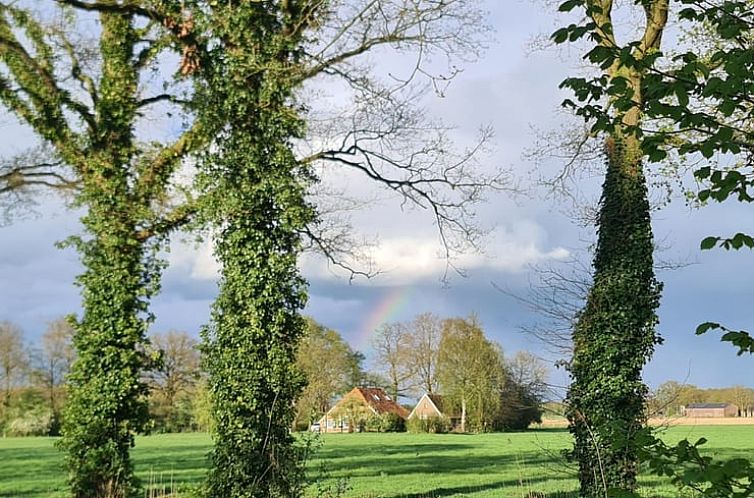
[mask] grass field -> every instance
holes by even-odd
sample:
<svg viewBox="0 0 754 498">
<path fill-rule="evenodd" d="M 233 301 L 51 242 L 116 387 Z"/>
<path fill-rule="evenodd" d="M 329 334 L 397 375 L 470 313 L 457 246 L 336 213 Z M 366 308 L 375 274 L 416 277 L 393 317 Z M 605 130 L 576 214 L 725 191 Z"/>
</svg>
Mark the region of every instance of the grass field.
<svg viewBox="0 0 754 498">
<path fill-rule="evenodd" d="M 576 482 L 571 468 L 562 461 L 559 451 L 569 445 L 569 434 L 560 428 L 519 433 L 476 435 L 335 434 L 322 435 L 319 448 L 309 467 L 313 496 L 317 487 L 333 487 L 340 479 L 348 485 L 347 497 L 422 498 L 459 497 L 489 498 L 526 496 L 529 491 L 538 491 L 551 498 L 575 496 Z M 0 498 L 43 498 L 64 496 L 64 476 L 60 467 L 61 457 L 49 438 L 0 438 Z M 205 456 L 211 443 L 205 434 L 179 434 L 143 437 L 138 439 L 134 457 L 139 474 L 145 483 L 159 483 L 161 487 L 181 490 L 200 483 L 205 469 Z M 685 426 L 670 428 L 666 436 L 669 442 L 686 437 L 694 440 L 703 435 L 709 440 L 708 451 L 722 457 L 742 456 L 754 459 L 754 426 Z M 677 491 L 655 478 L 648 476 L 641 479 L 647 496 L 677 497 Z"/>
</svg>

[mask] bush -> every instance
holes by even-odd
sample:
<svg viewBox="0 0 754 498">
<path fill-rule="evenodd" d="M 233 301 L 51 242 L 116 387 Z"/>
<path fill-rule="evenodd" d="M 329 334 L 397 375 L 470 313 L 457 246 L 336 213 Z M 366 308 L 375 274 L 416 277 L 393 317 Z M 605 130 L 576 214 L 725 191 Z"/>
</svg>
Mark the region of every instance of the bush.
<svg viewBox="0 0 754 498">
<path fill-rule="evenodd" d="M 46 410 L 36 410 L 16 417 L 10 420 L 7 425 L 5 433 L 8 436 L 45 436 L 49 435 L 52 420 L 52 416 L 50 412 Z"/>
<path fill-rule="evenodd" d="M 379 432 L 405 432 L 406 428 L 406 424 L 404 419 L 398 415 L 393 413 L 388 413 L 380 416 L 380 425 Z"/>
<path fill-rule="evenodd" d="M 398 415 L 393 413 L 388 413 L 380 415 L 374 415 L 368 418 L 365 425 L 366 430 L 370 432 L 404 432 L 406 429 L 406 423 L 404 419 Z"/>
<path fill-rule="evenodd" d="M 410 419 L 406 422 L 406 426 L 409 432 L 414 433 L 446 433 L 451 430 L 452 426 L 449 418 L 444 416 L 435 416 L 424 419 L 416 417 Z"/>
<path fill-rule="evenodd" d="M 370 432 L 381 432 L 382 421 L 380 415 L 375 414 L 371 416 L 366 420 L 366 430 Z"/>
</svg>

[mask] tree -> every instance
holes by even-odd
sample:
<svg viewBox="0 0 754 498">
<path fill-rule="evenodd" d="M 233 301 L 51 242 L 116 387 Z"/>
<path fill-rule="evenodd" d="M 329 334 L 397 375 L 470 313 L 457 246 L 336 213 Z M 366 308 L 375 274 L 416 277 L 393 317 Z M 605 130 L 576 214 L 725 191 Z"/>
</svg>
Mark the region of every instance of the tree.
<svg viewBox="0 0 754 498">
<path fill-rule="evenodd" d="M 544 403 L 550 390 L 548 383 L 548 378 L 549 374 L 547 366 L 542 360 L 531 353 L 526 351 L 520 351 L 509 360 L 506 361 L 506 369 L 511 381 L 516 385 L 521 387 L 528 395 L 532 399 L 538 404 Z"/>
<path fill-rule="evenodd" d="M 675 415 L 680 413 L 680 407 L 686 404 L 681 396 L 686 386 L 675 381 L 667 381 L 659 386 L 654 393 L 654 402 L 656 409 L 652 412 L 660 413 L 669 416 Z"/>
<path fill-rule="evenodd" d="M 153 334 L 150 338 L 151 344 L 158 356 L 156 368 L 148 372 L 149 382 L 151 391 L 150 404 L 150 411 L 157 416 L 164 430 L 171 431 L 178 430 L 186 427 L 190 414 L 186 409 L 181 418 L 179 402 L 182 398 L 186 407 L 190 405 L 186 397 L 193 395 L 193 389 L 200 376 L 200 354 L 198 348 L 198 342 L 184 331 L 168 331 L 170 332 Z"/>
<path fill-rule="evenodd" d="M 167 54 L 173 52 L 190 30 L 177 2 L 112 2 L 81 0 L 53 0 L 28 4 L 17 2 L 0 2 L 0 103 L 36 134 L 45 158 L 32 157 L 33 164 L 24 163 L 25 158 L 7 162 L 0 175 L 3 197 L 48 187 L 70 193 L 73 205 L 83 209 L 83 235 L 68 240 L 79 252 L 84 271 L 76 280 L 82 291 L 82 315 L 74 325 L 77 358 L 71 369 L 61 445 L 63 449 L 73 497 L 126 497 L 138 488 L 129 454 L 136 433 L 144 428 L 148 419 L 146 401 L 147 387 L 142 378 L 150 297 L 158 290 L 162 265 L 159 252 L 171 231 L 186 223 L 194 207 L 181 196 L 182 189 L 175 175 L 185 157 L 202 142 L 194 126 L 163 139 L 153 136 L 148 144 L 138 141 L 142 116 L 181 112 L 181 82 L 167 79 L 150 84 L 157 69 L 188 74 L 189 59 L 184 56 L 180 69 Z M 96 23 L 95 30 L 81 29 L 88 23 Z"/>
<path fill-rule="evenodd" d="M 41 347 L 35 359 L 35 373 L 47 393 L 49 408 L 52 418 L 50 430 L 51 435 L 59 435 L 60 412 L 59 393 L 64 383 L 65 379 L 75 359 L 75 353 L 72 343 L 74 331 L 67 318 L 59 318 L 49 323 L 41 339 Z"/>
<path fill-rule="evenodd" d="M 483 431 L 491 428 L 491 424 L 500 402 L 500 391 L 506 379 L 501 351 L 499 347 L 487 340 L 476 317 L 472 316 L 466 319 L 456 318 L 444 320 L 439 350 L 437 371 L 439 386 L 450 405 L 460 408 L 461 416 L 461 431 L 466 432 L 468 419 L 474 429 Z"/>
<path fill-rule="evenodd" d="M 754 389 L 748 388 L 740 385 L 736 385 L 726 390 L 726 401 L 735 404 L 739 410 L 739 415 L 750 415 L 754 406 Z"/>
<path fill-rule="evenodd" d="M 601 113 L 599 103 L 593 105 L 588 82 L 582 78 L 569 78 L 562 85 L 572 89 L 582 105 L 565 101 L 588 120 L 593 120 L 593 131 L 606 134 L 605 147 L 607 166 L 598 219 L 598 238 L 594 261 L 594 278 L 586 303 L 573 330 L 574 353 L 569 368 L 572 378 L 567 398 L 570 428 L 575 440 L 572 456 L 579 462 L 580 494 L 585 497 L 603 496 L 610 490 L 633 491 L 637 486 L 639 436 L 645 421 L 644 404 L 648 391 L 641 378 L 642 369 L 660 340 L 655 331 L 661 286 L 656 280 L 653 271 L 653 240 L 643 167 L 645 152 L 640 131 L 648 66 L 656 59 L 668 13 L 668 0 L 648 0 L 641 3 L 647 21 L 639 39 L 623 45 L 618 44 L 613 22 L 614 6 L 610 0 L 570 0 L 561 4 L 561 10 L 584 9 L 587 22 L 558 30 L 553 36 L 556 43 L 588 36 L 595 44 L 585 57 L 600 66 L 602 73 L 594 80 L 603 80 L 615 91 L 608 94 L 607 113 Z M 644 62 L 636 65 L 625 62 L 627 58 Z"/>
<path fill-rule="evenodd" d="M 376 355 L 376 361 L 381 374 L 385 376 L 389 383 L 389 394 L 395 399 L 412 389 L 416 371 L 411 348 L 409 332 L 405 324 L 397 322 L 382 325 L 374 334 L 372 338 L 372 346 Z"/>
<path fill-rule="evenodd" d="M 408 341 L 409 345 L 409 360 L 416 370 L 416 379 L 418 387 L 424 392 L 429 393 L 437 392 L 437 367 L 440 339 L 442 331 L 442 323 L 438 317 L 430 313 L 423 313 L 414 318 L 410 324 Z"/>
<path fill-rule="evenodd" d="M 3 411 L 5 413 L 10 405 L 13 389 L 24 376 L 28 366 L 27 354 L 23 342 L 23 334 L 20 328 L 16 325 L 8 321 L 2 321 L 0 324 L 0 379 L 2 379 L 3 395 L 2 403 Z"/>
<path fill-rule="evenodd" d="M 516 383 L 511 376 L 507 376 L 500 391 L 500 402 L 497 412 L 492 420 L 491 427 L 494 430 L 523 430 L 527 428 L 533 423 L 541 423 L 542 407 L 543 403 L 542 399 L 538 398 L 534 393 L 527 390 L 526 386 Z"/>
<path fill-rule="evenodd" d="M 296 415 L 293 427 L 308 427 L 312 421 L 317 419 L 330 409 L 332 401 L 337 395 L 343 394 L 359 384 L 352 383 L 354 379 L 360 379 L 364 376 L 360 371 L 360 360 L 362 356 L 355 353 L 336 331 L 325 327 L 317 323 L 309 317 L 306 321 L 307 326 L 306 333 L 297 352 L 296 365 L 306 378 L 307 384 L 296 402 Z"/>
<path fill-rule="evenodd" d="M 348 378 L 346 382 L 347 385 L 352 387 L 357 386 L 376 386 L 377 384 L 372 383 L 370 376 L 364 369 L 364 363 L 366 359 L 365 355 L 361 352 L 351 350 L 349 354 L 349 361 L 348 359 L 349 371 Z M 381 382 L 378 383 L 381 387 Z"/>
</svg>

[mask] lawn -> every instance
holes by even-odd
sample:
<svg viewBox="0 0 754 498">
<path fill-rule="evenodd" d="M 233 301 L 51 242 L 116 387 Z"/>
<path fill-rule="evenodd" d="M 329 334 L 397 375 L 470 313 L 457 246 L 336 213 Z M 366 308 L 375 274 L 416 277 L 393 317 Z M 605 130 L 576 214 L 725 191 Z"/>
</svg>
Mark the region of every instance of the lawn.
<svg viewBox="0 0 754 498">
<path fill-rule="evenodd" d="M 333 488 L 339 480 L 348 486 L 347 497 L 421 498 L 462 497 L 486 498 L 526 496 L 531 489 L 549 497 L 571 497 L 576 487 L 572 469 L 562 461 L 559 451 L 568 446 L 569 437 L 567 431 L 555 429 L 506 434 L 468 435 L 356 434 L 322 435 L 315 457 L 309 463 L 309 476 L 314 483 L 311 495 L 319 488 Z M 64 476 L 60 468 L 61 456 L 48 438 L 0 438 L 0 497 L 48 498 L 64 496 Z M 210 442 L 208 436 L 201 434 L 143 436 L 138 439 L 134 457 L 139 474 L 145 483 L 159 483 L 163 488 L 183 489 L 201 482 Z M 695 439 L 704 435 L 709 440 L 708 451 L 722 457 L 742 456 L 749 457 L 754 446 L 754 426 L 692 426 L 671 428 L 666 437 L 670 441 L 687 437 Z M 676 497 L 678 492 L 649 475 L 643 479 L 647 496 Z"/>
</svg>

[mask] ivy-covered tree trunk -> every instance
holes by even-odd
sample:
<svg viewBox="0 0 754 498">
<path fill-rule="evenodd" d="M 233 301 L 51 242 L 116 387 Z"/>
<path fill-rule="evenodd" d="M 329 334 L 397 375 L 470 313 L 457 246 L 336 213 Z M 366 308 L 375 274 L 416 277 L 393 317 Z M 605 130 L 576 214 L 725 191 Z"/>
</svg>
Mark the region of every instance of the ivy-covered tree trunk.
<svg viewBox="0 0 754 498">
<path fill-rule="evenodd" d="M 310 173 L 295 160 L 290 141 L 302 134 L 302 124 L 292 103 L 292 72 L 299 36 L 286 25 L 290 13 L 273 3 L 229 2 L 212 10 L 210 20 L 214 33 L 221 41 L 205 70 L 207 98 L 203 114 L 208 129 L 220 130 L 213 153 L 207 158 L 204 174 L 215 195 L 209 195 L 208 213 L 216 228 L 215 254 L 222 266 L 219 295 L 213 307 L 211 323 L 203 332 L 205 357 L 215 421 L 214 446 L 210 458 L 207 492 L 210 497 L 290 497 L 299 495 L 302 470 L 290 431 L 294 416 L 293 405 L 305 382 L 294 364 L 297 347 L 306 325 L 299 313 L 306 301 L 306 286 L 295 264 L 301 249 L 300 233 L 314 217 L 303 196 Z"/>
<path fill-rule="evenodd" d="M 645 401 L 648 390 L 642 379 L 642 371 L 660 340 L 655 330 L 661 289 L 653 270 L 653 239 L 646 181 L 643 170 L 644 153 L 640 130 L 643 103 L 642 86 L 649 66 L 659 48 L 668 13 L 668 0 L 647 0 L 642 3 L 647 20 L 643 36 L 626 47 L 617 45 L 612 18 L 613 0 L 578 0 L 563 4 L 568 10 L 581 3 L 593 23 L 587 31 L 597 45 L 588 55 L 590 61 L 601 64 L 607 84 L 612 90 L 608 113 L 595 124 L 595 129 L 608 132 L 605 147 L 607 170 L 602 192 L 598 222 L 598 238 L 594 261 L 594 279 L 584 308 L 579 315 L 573 331 L 573 356 L 569 367 L 572 380 L 567 397 L 567 414 L 574 439 L 573 456 L 579 465 L 580 495 L 585 498 L 605 497 L 613 490 L 630 491 L 636 490 L 639 460 L 640 432 L 646 421 Z M 586 99 L 583 80 L 572 79 L 566 84 Z M 626 54 L 634 63 L 626 64 Z M 562 34 L 556 33 L 556 41 Z"/>
<path fill-rule="evenodd" d="M 573 455 L 578 462 L 582 497 L 604 497 L 609 489 L 635 490 L 638 463 L 636 438 L 645 421 L 645 401 L 647 389 L 641 378 L 642 369 L 650 357 L 658 340 L 655 330 L 656 318 L 655 311 L 659 303 L 660 287 L 653 273 L 653 244 L 646 184 L 642 171 L 641 156 L 618 136 L 607 140 L 607 170 L 599 219 L 599 236 L 594 263 L 594 283 L 573 333 L 574 352 L 570 367 L 573 380 L 567 397 L 568 415 L 575 440 Z"/>
<path fill-rule="evenodd" d="M 135 96 L 138 76 L 131 63 L 136 37 L 130 15 L 102 14 L 101 19 L 102 76 L 96 120 L 107 124 L 95 138 L 85 163 L 89 174 L 84 178 L 78 201 L 89 208 L 82 220 L 86 230 L 86 239 L 76 241 L 86 271 L 77 280 L 83 291 L 83 317 L 75 326 L 74 342 L 78 355 L 69 377 L 69 395 L 66 407 L 61 445 L 66 451 L 66 462 L 74 497 L 130 497 L 136 488 L 129 452 L 134 443 L 134 433 L 142 429 L 147 420 L 146 387 L 141 379 L 146 329 L 145 315 L 151 275 L 145 259 L 145 246 L 135 243 L 138 212 L 131 201 L 127 166 L 133 159 L 134 150 L 132 128 L 136 110 Z"/>
</svg>

